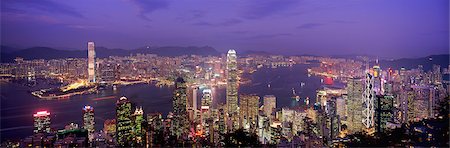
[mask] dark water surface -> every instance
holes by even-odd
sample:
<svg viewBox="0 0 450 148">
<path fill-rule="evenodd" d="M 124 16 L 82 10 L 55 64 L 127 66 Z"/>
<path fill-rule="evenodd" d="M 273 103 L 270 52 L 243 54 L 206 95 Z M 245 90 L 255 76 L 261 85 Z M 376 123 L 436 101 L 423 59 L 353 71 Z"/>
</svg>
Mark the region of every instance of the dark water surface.
<svg viewBox="0 0 450 148">
<path fill-rule="evenodd" d="M 126 96 L 137 106 L 143 106 L 145 113 L 156 112 L 160 112 L 165 115 L 172 110 L 172 93 L 173 87 L 157 87 L 147 84 L 140 84 L 118 87 L 117 92 L 110 89 L 103 90 L 96 94 L 79 95 L 63 100 L 41 100 L 31 95 L 29 90 L 37 90 L 41 88 L 49 87 L 48 85 L 31 87 L 13 83 L 2 83 L 1 85 L 1 137 L 2 141 L 6 139 L 23 138 L 33 134 L 33 119 L 32 114 L 41 110 L 48 110 L 51 114 L 51 127 L 55 129 L 62 129 L 67 124 L 71 122 L 77 123 L 82 127 L 82 107 L 85 105 L 90 105 L 94 107 L 95 113 L 96 130 L 102 129 L 104 120 L 115 118 L 115 103 L 118 98 L 122 96 Z M 312 76 L 308 77 L 306 69 L 312 65 L 294 65 L 293 67 L 267 68 L 260 69 L 251 75 L 252 79 L 251 83 L 239 86 L 239 94 L 258 94 L 261 98 L 265 95 L 275 95 L 277 98 L 277 107 L 290 106 L 293 87 L 297 94 L 302 98 L 309 97 L 312 103 L 314 103 L 316 90 L 321 86 L 320 78 Z M 225 88 L 218 88 L 214 90 L 217 92 L 213 101 L 215 103 L 225 103 Z M 301 82 L 306 84 L 301 88 Z"/>
</svg>

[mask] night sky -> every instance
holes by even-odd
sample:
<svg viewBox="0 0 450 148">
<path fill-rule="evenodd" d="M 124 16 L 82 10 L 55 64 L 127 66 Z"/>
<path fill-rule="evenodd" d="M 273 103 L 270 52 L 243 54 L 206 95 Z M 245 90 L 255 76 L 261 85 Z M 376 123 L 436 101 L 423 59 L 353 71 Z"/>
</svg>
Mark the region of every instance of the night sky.
<svg viewBox="0 0 450 148">
<path fill-rule="evenodd" d="M 94 1 L 88 0 L 1 0 L 1 39 L 2 45 L 24 48 L 35 46 L 55 47 L 61 49 L 85 49 L 89 40 L 95 41 L 97 46 L 112 48 L 134 49 L 145 46 L 202 46 L 209 45 L 224 53 L 228 49 L 268 51 L 273 53 L 292 54 L 341 55 L 352 55 L 359 54 L 389 57 L 421 57 L 433 54 L 449 53 L 449 0 L 338 0 L 232 0 L 170 0 L 166 1 L 158 0 L 98 0 Z"/>
</svg>

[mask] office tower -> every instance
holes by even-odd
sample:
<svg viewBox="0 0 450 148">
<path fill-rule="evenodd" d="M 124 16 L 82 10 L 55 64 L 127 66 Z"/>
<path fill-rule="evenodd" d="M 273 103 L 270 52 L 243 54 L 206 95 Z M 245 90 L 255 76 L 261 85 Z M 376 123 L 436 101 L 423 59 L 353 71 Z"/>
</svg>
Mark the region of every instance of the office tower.
<svg viewBox="0 0 450 148">
<path fill-rule="evenodd" d="M 327 128 L 329 131 L 327 135 L 328 140 L 328 144 L 331 145 L 331 142 L 332 140 L 337 138 L 340 131 L 340 122 L 339 117 L 337 114 L 336 98 L 333 97 L 333 98 L 327 101 L 327 108 L 326 106 L 327 112 Z"/>
<path fill-rule="evenodd" d="M 197 120 L 197 95 L 198 87 L 196 86 L 191 86 L 187 88 L 187 107 L 188 121 L 193 121 Z"/>
<path fill-rule="evenodd" d="M 379 95 L 375 97 L 377 97 L 376 106 L 376 131 L 379 132 L 384 132 L 387 128 L 387 123 L 390 122 L 392 123 L 393 121 L 393 113 L 394 105 L 393 107 L 394 100 L 394 96 L 390 95 Z"/>
<path fill-rule="evenodd" d="M 50 112 L 46 111 L 40 111 L 34 114 L 33 113 L 34 121 L 34 133 L 50 133 Z"/>
<path fill-rule="evenodd" d="M 83 116 L 83 128 L 87 130 L 88 131 L 88 135 L 89 141 L 92 141 L 94 138 L 94 134 L 95 130 L 94 128 L 95 124 L 94 113 L 94 108 L 90 106 L 87 105 L 82 108 Z"/>
<path fill-rule="evenodd" d="M 134 146 L 141 147 L 145 146 L 145 131 L 144 127 L 145 121 L 143 115 L 144 112 L 141 106 L 140 108 L 136 108 L 136 109 L 133 115 L 133 137 L 135 137 L 134 142 Z"/>
<path fill-rule="evenodd" d="M 346 90 L 347 88 L 347 94 L 348 98 L 346 102 L 347 109 L 348 111 L 346 123 L 349 131 L 350 132 L 354 133 L 362 130 L 363 128 L 362 118 L 363 106 L 363 87 L 364 89 L 363 80 L 360 78 L 349 78 L 351 79 L 348 79 Z"/>
<path fill-rule="evenodd" d="M 111 135 L 111 136 L 116 134 L 116 119 L 106 119 L 104 122 L 104 126 L 103 130 L 106 134 Z"/>
<path fill-rule="evenodd" d="M 270 121 L 268 117 L 266 116 L 264 112 L 260 112 L 259 116 L 258 117 L 258 130 L 257 134 L 259 141 L 263 144 L 267 144 L 270 139 Z"/>
<path fill-rule="evenodd" d="M 434 84 L 442 84 L 442 77 L 440 65 L 433 65 L 433 70 L 432 74 L 433 72 L 433 77 L 432 79 Z"/>
<path fill-rule="evenodd" d="M 164 129 L 163 126 L 163 119 L 161 113 L 149 113 L 151 114 L 147 114 L 148 131 L 147 136 L 147 147 L 160 147 L 163 141 L 164 141 L 163 136 Z"/>
<path fill-rule="evenodd" d="M 175 87 L 173 99 L 173 117 L 171 134 L 179 138 L 185 134 L 188 130 L 189 126 L 187 118 L 187 110 L 186 106 L 187 100 L 187 88 L 186 83 L 183 78 L 179 77 L 178 77 L 175 82 Z"/>
<path fill-rule="evenodd" d="M 345 94 L 340 97 L 337 97 L 336 100 L 336 113 L 339 117 L 340 122 L 342 123 L 347 120 L 347 110 L 346 101 L 348 100 L 348 96 Z"/>
<path fill-rule="evenodd" d="M 220 105 L 218 108 L 218 122 L 217 120 L 218 133 L 222 136 L 225 134 L 227 129 L 226 130 L 226 126 L 225 122 L 226 123 L 225 119 L 226 114 L 225 105 Z M 222 138 L 224 137 L 220 137 Z"/>
<path fill-rule="evenodd" d="M 319 89 L 321 90 L 317 90 L 316 93 L 316 103 L 321 104 L 319 105 L 324 106 L 326 105 L 327 97 L 327 92 L 323 89 Z"/>
<path fill-rule="evenodd" d="M 423 86 L 415 85 L 410 87 L 414 90 L 414 100 L 411 100 L 413 105 L 413 111 L 414 117 L 416 121 L 427 118 L 431 118 L 435 116 L 434 115 L 433 110 L 434 110 L 436 106 L 435 101 L 435 95 L 434 97 L 435 92 L 434 88 L 429 86 Z"/>
<path fill-rule="evenodd" d="M 267 95 L 263 97 L 264 109 L 263 107 L 264 111 L 264 115 L 265 114 L 267 118 L 268 116 L 270 120 L 271 118 L 269 117 L 272 117 L 274 112 L 276 108 L 276 97 L 272 95 Z"/>
<path fill-rule="evenodd" d="M 366 128 L 367 129 L 372 128 L 374 125 L 374 100 L 375 96 L 373 88 L 374 80 L 373 76 L 369 73 L 366 73 L 365 80 L 365 86 L 363 100 L 363 123 Z"/>
<path fill-rule="evenodd" d="M 240 124 L 241 128 L 247 129 L 247 130 L 251 129 L 252 130 L 256 130 L 257 121 L 259 106 L 259 101 L 260 97 L 255 95 L 241 95 L 240 98 Z M 254 131 L 252 132 L 257 132 L 255 131 Z"/>
<path fill-rule="evenodd" d="M 197 103 L 197 98 L 198 100 L 197 95 L 198 87 L 194 87 L 192 91 L 192 106 L 194 113 L 194 117 L 196 116 L 197 108 L 198 110 Z"/>
<path fill-rule="evenodd" d="M 132 128 L 133 130 L 131 117 L 132 111 L 132 105 L 130 101 L 125 97 L 121 97 L 116 103 L 116 123 L 117 121 L 116 130 L 116 134 L 117 132 L 116 138 L 118 146 L 131 146 L 132 136 Z"/>
<path fill-rule="evenodd" d="M 212 127 L 212 123 L 211 123 L 207 121 L 211 120 L 211 101 L 212 103 L 211 94 L 211 89 L 204 89 L 202 93 L 201 108 L 201 121 L 203 128 L 205 132 L 205 134 L 210 134 L 209 127 Z"/>
<path fill-rule="evenodd" d="M 207 110 L 206 111 L 210 110 L 212 103 L 212 96 L 211 92 L 212 93 L 211 89 L 204 89 L 202 93 L 202 95 L 201 108 L 203 113 L 203 110 Z"/>
<path fill-rule="evenodd" d="M 228 130 L 234 130 L 238 128 L 238 77 L 237 60 L 237 56 L 235 50 L 232 49 L 228 51 L 227 56 L 227 81 L 226 96 L 226 100 L 227 108 L 229 119 L 231 119 L 232 125 L 231 129 Z"/>
<path fill-rule="evenodd" d="M 88 81 L 94 83 L 96 82 L 96 62 L 95 58 L 96 58 L 95 46 L 94 42 L 90 41 L 89 43 L 88 41 Z"/>
<path fill-rule="evenodd" d="M 381 73 L 381 69 L 379 65 L 376 65 L 374 66 L 373 67 L 373 76 L 372 74 L 373 78 L 373 92 L 374 90 L 376 94 L 381 94 L 382 92 L 382 88 Z M 376 63 L 378 64 L 378 62 Z"/>
</svg>

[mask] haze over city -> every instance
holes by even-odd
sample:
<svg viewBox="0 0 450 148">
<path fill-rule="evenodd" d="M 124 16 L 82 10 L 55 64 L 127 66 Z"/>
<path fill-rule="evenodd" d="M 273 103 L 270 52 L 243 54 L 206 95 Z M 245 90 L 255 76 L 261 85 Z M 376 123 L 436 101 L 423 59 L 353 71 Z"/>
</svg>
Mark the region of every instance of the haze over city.
<svg viewBox="0 0 450 148">
<path fill-rule="evenodd" d="M 406 58 L 448 53 L 449 45 L 449 0 L 443 0 L 426 1 L 420 0 L 400 0 L 396 1 L 384 0 L 362 1 L 347 0 L 343 1 L 328 1 L 288 0 L 278 1 L 274 0 L 262 1 L 255 0 L 243 1 L 195 1 L 153 0 L 147 1 L 129 0 L 107 1 L 63 1 L 47 0 L 37 1 L 15 0 L 2 1 L 1 12 L 2 45 L 24 48 L 39 46 L 50 47 L 66 50 L 87 50 L 83 43 L 90 40 L 94 40 L 102 47 L 114 48 L 133 49 L 149 46 L 211 46 L 224 53 L 231 47 L 240 51 L 250 50 L 292 55 L 312 54 L 317 55 L 366 55 L 393 58 Z"/>
</svg>

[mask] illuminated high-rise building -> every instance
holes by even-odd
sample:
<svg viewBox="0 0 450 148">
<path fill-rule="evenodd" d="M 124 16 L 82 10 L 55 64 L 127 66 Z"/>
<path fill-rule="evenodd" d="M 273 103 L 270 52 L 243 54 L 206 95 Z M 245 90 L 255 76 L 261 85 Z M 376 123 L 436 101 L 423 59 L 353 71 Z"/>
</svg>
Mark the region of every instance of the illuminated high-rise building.
<svg viewBox="0 0 450 148">
<path fill-rule="evenodd" d="M 374 80 L 373 76 L 369 73 L 366 73 L 365 80 L 365 87 L 363 97 L 363 123 L 366 128 L 367 129 L 372 128 L 374 125 L 374 116 L 375 110 L 374 106 L 375 94 L 373 84 L 374 84 Z"/>
<path fill-rule="evenodd" d="M 272 95 L 267 95 L 263 97 L 264 108 L 263 108 L 264 110 L 264 114 L 267 116 L 265 117 L 270 117 L 272 116 L 274 111 L 275 111 L 276 105 L 276 97 Z"/>
<path fill-rule="evenodd" d="M 148 127 L 147 138 L 147 147 L 158 147 L 157 143 L 163 141 L 163 136 L 158 136 L 161 135 L 162 135 L 164 130 L 163 125 L 163 121 L 162 114 L 160 113 L 149 113 L 151 114 L 147 114 L 147 123 Z"/>
<path fill-rule="evenodd" d="M 175 89 L 173 99 L 173 119 L 171 128 L 172 128 L 171 132 L 173 132 L 171 134 L 179 138 L 185 134 L 188 130 L 189 126 L 187 118 L 187 89 L 186 83 L 183 78 L 179 77 L 178 77 L 175 82 Z"/>
<path fill-rule="evenodd" d="M 232 49 L 230 49 L 227 54 L 227 79 L 226 98 L 226 102 L 228 114 L 229 119 L 231 119 L 232 126 L 230 130 L 234 130 L 238 128 L 238 119 L 239 115 L 238 108 L 238 75 L 237 62 L 237 58 L 236 51 Z"/>
<path fill-rule="evenodd" d="M 211 118 L 211 104 L 212 100 L 211 89 L 204 89 L 202 93 L 201 108 L 201 121 L 203 128 L 205 132 L 205 134 L 209 134 L 209 127 L 212 127 L 211 123 L 207 121 L 213 120 Z"/>
<path fill-rule="evenodd" d="M 87 105 L 82 108 L 83 116 L 83 128 L 87 130 L 88 131 L 88 135 L 89 141 L 92 141 L 94 138 L 94 134 L 95 130 L 94 128 L 95 124 L 94 113 L 94 108 L 90 106 Z"/>
<path fill-rule="evenodd" d="M 104 123 L 104 126 L 103 130 L 106 134 L 111 135 L 111 136 L 116 134 L 116 119 L 106 119 Z"/>
<path fill-rule="evenodd" d="M 187 109 L 188 119 L 189 121 L 193 121 L 197 120 L 197 114 L 198 110 L 197 105 L 197 99 L 198 87 L 196 86 L 191 86 L 187 88 Z"/>
<path fill-rule="evenodd" d="M 145 122 L 143 114 L 145 114 L 141 106 L 140 108 L 136 108 L 136 109 L 133 115 L 133 129 L 134 145 L 132 146 L 143 147 L 145 146 L 146 139 L 145 141 L 146 135 L 144 127 Z"/>
<path fill-rule="evenodd" d="M 34 133 L 50 133 L 50 112 L 46 111 L 40 111 L 34 114 L 33 113 L 34 121 Z"/>
<path fill-rule="evenodd" d="M 390 95 L 379 95 L 377 96 L 376 107 L 376 116 L 375 114 L 376 120 L 376 131 L 379 132 L 384 132 L 387 128 L 387 123 L 389 122 L 393 122 L 393 118 L 394 100 L 394 96 Z"/>
<path fill-rule="evenodd" d="M 373 66 L 373 90 L 374 90 L 376 94 L 381 94 L 382 92 L 382 84 L 381 69 L 377 61 L 377 65 Z"/>
<path fill-rule="evenodd" d="M 89 43 L 88 41 L 88 81 L 94 83 L 96 82 L 96 62 L 95 58 L 96 58 L 95 46 L 94 42 L 90 41 Z"/>
<path fill-rule="evenodd" d="M 345 123 L 347 126 L 349 131 L 353 133 L 356 132 L 361 131 L 363 128 L 362 118 L 363 106 L 363 87 L 364 89 L 363 80 L 360 78 L 349 78 L 347 82 L 347 88 L 346 86 L 347 92 L 347 97 L 346 106 L 348 111 L 347 114 L 347 119 Z"/>
<path fill-rule="evenodd" d="M 433 65 L 433 70 L 432 74 L 433 72 L 433 76 L 432 80 L 433 78 L 433 83 L 436 84 L 442 84 L 442 78 L 441 69 L 440 65 Z"/>
<path fill-rule="evenodd" d="M 218 128 L 217 130 L 220 136 L 221 134 L 222 138 L 223 136 L 226 132 L 227 128 L 226 130 L 226 126 L 225 122 L 226 124 L 225 118 L 226 114 L 225 105 L 221 104 L 223 105 L 219 105 L 218 110 L 218 115 L 217 128 Z"/>
<path fill-rule="evenodd" d="M 133 129 L 131 117 L 132 113 L 132 105 L 130 101 L 125 97 L 121 97 L 116 103 L 116 119 L 117 117 L 116 124 L 116 134 L 117 132 L 116 138 L 118 146 L 131 146 L 132 138 L 132 129 Z"/>
<path fill-rule="evenodd" d="M 204 110 L 209 110 L 211 108 L 212 102 L 212 96 L 211 92 L 212 93 L 211 89 L 204 89 L 202 93 L 203 95 L 202 94 L 201 108 L 202 110 L 206 109 Z"/>
<path fill-rule="evenodd" d="M 249 129 L 256 130 L 257 120 L 258 115 L 259 111 L 259 101 L 260 97 L 256 95 L 241 95 L 240 98 L 240 123 L 241 128 L 243 128 L 249 130 Z"/>
<path fill-rule="evenodd" d="M 329 130 L 329 134 L 328 132 L 327 137 L 330 145 L 333 139 L 337 138 L 338 135 L 340 131 L 340 127 L 341 125 L 340 121 L 339 116 L 337 113 L 336 98 L 334 97 L 327 101 L 327 108 L 326 106 L 327 112 L 326 110 L 327 118 L 327 127 Z"/>
</svg>

